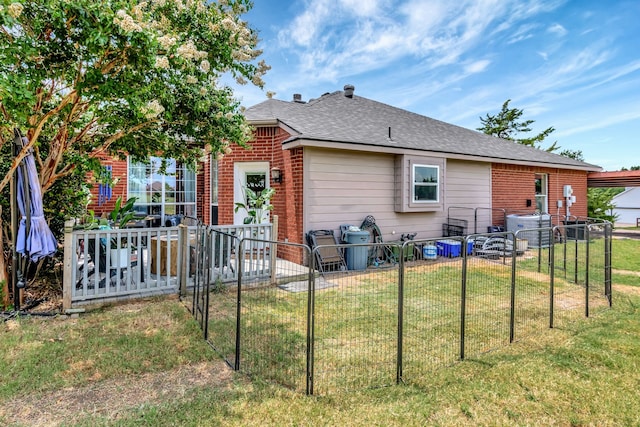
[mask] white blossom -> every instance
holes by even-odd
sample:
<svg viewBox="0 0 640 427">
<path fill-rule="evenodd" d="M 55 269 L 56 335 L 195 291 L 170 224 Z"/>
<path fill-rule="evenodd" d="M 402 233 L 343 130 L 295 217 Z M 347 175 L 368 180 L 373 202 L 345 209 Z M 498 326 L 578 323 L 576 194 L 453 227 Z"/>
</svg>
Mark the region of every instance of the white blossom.
<svg viewBox="0 0 640 427">
<path fill-rule="evenodd" d="M 8 13 L 12 18 L 16 19 L 21 15 L 24 8 L 22 4 L 18 3 L 13 3 L 8 6 Z"/>
<path fill-rule="evenodd" d="M 226 30 L 230 31 L 234 31 L 236 28 L 236 24 L 234 20 L 229 17 L 225 17 L 222 21 L 221 23 L 223 28 Z"/>
<path fill-rule="evenodd" d="M 191 39 L 184 44 L 178 47 L 176 53 L 181 57 L 185 59 L 202 59 L 207 57 L 208 53 L 205 51 L 199 51 Z"/>
<path fill-rule="evenodd" d="M 205 59 L 200 64 L 200 69 L 204 72 L 206 73 L 210 71 L 210 65 L 209 61 Z"/>
<path fill-rule="evenodd" d="M 142 112 L 147 119 L 152 119 L 157 117 L 165 111 L 165 110 L 161 103 L 157 100 L 151 100 L 144 108 L 143 106 Z"/>
<path fill-rule="evenodd" d="M 158 56 L 156 57 L 155 66 L 156 68 L 167 69 L 170 67 L 169 61 L 167 57 L 165 56 Z"/>
<path fill-rule="evenodd" d="M 169 35 L 165 35 L 158 38 L 159 45 L 160 44 L 161 45 L 163 49 L 167 50 L 169 49 L 177 43 L 177 41 L 175 37 L 167 36 Z"/>
<path fill-rule="evenodd" d="M 116 16 L 114 19 L 114 24 L 118 25 L 121 28 L 126 32 L 142 32 L 142 27 L 129 15 L 124 10 L 120 9 L 116 14 Z"/>
<path fill-rule="evenodd" d="M 188 75 L 186 78 L 186 82 L 190 84 L 194 84 L 198 82 L 198 80 L 195 76 L 191 75 Z"/>
</svg>

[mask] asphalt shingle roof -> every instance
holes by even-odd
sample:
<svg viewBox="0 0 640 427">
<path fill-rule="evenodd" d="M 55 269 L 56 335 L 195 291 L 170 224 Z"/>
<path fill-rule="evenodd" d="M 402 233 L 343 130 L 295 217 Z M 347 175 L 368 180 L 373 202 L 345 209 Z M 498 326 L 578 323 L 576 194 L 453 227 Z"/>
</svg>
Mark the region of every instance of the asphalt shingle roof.
<svg viewBox="0 0 640 427">
<path fill-rule="evenodd" d="M 376 147 L 388 147 L 417 150 L 430 152 L 487 158 L 487 161 L 514 161 L 538 164 L 557 165 L 558 167 L 597 171 L 600 167 L 492 136 L 437 120 L 359 96 L 346 97 L 341 90 L 322 96 L 307 103 L 270 99 L 249 108 L 245 111 L 245 115 L 250 123 L 278 120 L 299 134 L 290 137 L 285 143 L 298 140 L 328 141 L 349 144 L 369 145 L 374 152 Z"/>
</svg>

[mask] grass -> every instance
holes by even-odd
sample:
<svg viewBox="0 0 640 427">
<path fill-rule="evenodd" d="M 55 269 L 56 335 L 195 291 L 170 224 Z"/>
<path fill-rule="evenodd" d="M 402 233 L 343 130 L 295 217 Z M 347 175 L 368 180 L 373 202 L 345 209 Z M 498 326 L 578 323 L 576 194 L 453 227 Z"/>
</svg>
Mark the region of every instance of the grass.
<svg viewBox="0 0 640 427">
<path fill-rule="evenodd" d="M 599 316 L 542 334 L 433 372 L 420 384 L 393 386 L 322 397 L 308 397 L 271 383 L 251 382 L 240 376 L 225 385 L 199 385 L 182 394 L 171 393 L 162 401 L 107 409 L 97 412 L 77 410 L 66 415 L 67 425 L 168 425 L 241 425 L 246 426 L 279 425 L 468 425 L 637 425 L 640 421 L 640 401 L 636 399 L 640 359 L 640 297 L 620 294 L 614 310 L 602 312 Z M 160 365 L 138 363 L 120 367 L 111 356 L 93 364 L 94 375 L 100 372 L 100 378 L 68 376 L 69 363 L 88 338 L 83 331 L 75 335 L 75 341 L 65 339 L 54 342 L 61 348 L 46 358 L 52 367 L 46 374 L 65 379 L 59 384 L 34 380 L 43 371 L 32 371 L 33 377 L 21 376 L 2 396 L 0 408 L 27 395 L 43 400 L 60 387 L 86 387 L 93 389 L 113 375 L 124 378 L 122 388 L 146 372 L 168 371 L 178 364 L 198 363 L 213 352 L 203 347 L 196 325 L 187 318 L 180 319 L 185 309 L 176 301 L 154 302 L 155 310 L 135 310 L 125 317 L 127 321 L 142 324 L 164 323 L 174 333 L 176 324 L 184 322 L 183 334 L 167 333 L 170 348 L 160 347 L 155 351 L 168 361 Z M 24 335 L 6 327 L 3 333 L 3 355 L 11 349 L 4 344 L 9 336 L 20 335 L 25 358 L 31 359 L 36 352 L 46 352 L 50 347 L 37 349 L 34 343 L 53 340 L 59 335 L 46 333 L 50 329 L 59 329 L 59 324 L 74 323 L 74 328 L 86 331 L 98 320 L 123 326 L 122 313 L 117 310 L 106 310 L 98 313 L 86 315 L 75 321 L 51 321 L 44 327 L 39 319 L 23 319 L 18 322 Z M 103 338 L 100 344 L 110 352 L 129 339 L 130 331 L 125 328 L 119 339 L 113 335 Z M 23 362 L 2 366 L 3 382 L 24 368 Z M 100 355 L 100 351 L 87 350 L 83 361 Z M 132 336 L 142 346 L 149 344 Z M 23 418 L 23 425 L 33 424 Z M 38 337 L 36 331 L 46 335 Z"/>
<path fill-rule="evenodd" d="M 245 320 L 250 336 L 266 348 L 244 349 L 250 367 L 274 370 L 276 383 L 230 374 L 202 338 L 198 325 L 178 300 L 160 300 L 106 308 L 70 320 L 25 318 L 3 323 L 0 347 L 0 421 L 5 425 L 202 425 L 409 425 L 640 425 L 640 401 L 635 398 L 640 380 L 640 292 L 614 281 L 614 307 L 588 319 L 561 323 L 558 327 L 520 336 L 515 344 L 497 347 L 492 352 L 472 352 L 464 362 L 445 360 L 428 369 L 419 370 L 430 359 L 429 350 L 445 344 L 433 338 L 445 333 L 457 338 L 456 324 L 447 320 L 456 314 L 457 289 L 446 290 L 447 280 L 456 279 L 456 269 L 447 266 L 407 276 L 407 308 L 413 314 L 407 326 L 423 339 L 415 339 L 424 346 L 407 360 L 408 384 L 337 391 L 317 397 L 305 397 L 294 380 L 293 390 L 276 384 L 287 384 L 287 375 L 299 374 L 301 366 L 286 366 L 292 352 L 298 354 L 306 329 L 297 319 L 306 307 L 306 295 L 256 290 L 245 300 L 250 314 Z M 355 350 L 348 336 L 352 330 L 378 344 L 394 331 L 394 319 L 387 301 L 395 296 L 393 273 L 384 271 L 376 282 L 359 276 L 357 286 L 351 283 L 324 291 L 317 305 L 316 321 L 327 326 L 321 335 L 325 372 L 334 368 L 344 358 L 359 358 L 357 369 L 375 371 L 375 363 L 394 361 L 380 345 L 364 355 Z M 504 296 L 501 284 L 509 271 L 503 267 L 487 271 L 478 263 L 473 286 L 484 287 L 500 299 Z M 545 287 L 535 271 L 522 283 L 531 297 L 540 294 Z M 485 320 L 499 327 L 504 308 L 478 296 L 475 303 L 495 312 L 497 317 Z M 620 270 L 640 271 L 639 261 L 623 255 Z M 614 242 L 614 269 L 621 249 L 638 253 L 638 246 Z M 233 305 L 222 295 L 210 294 L 222 312 Z M 229 380 L 201 381 L 213 370 L 225 372 Z M 259 356 L 268 350 L 277 355 L 272 362 Z M 41 408 L 52 408 L 47 416 L 36 417 Z M 522 316 L 535 317 L 537 304 Z M 339 370 L 349 382 L 354 372 Z M 226 324 L 220 315 L 210 324 Z M 393 384 L 393 374 L 380 385 Z M 349 304 L 335 304 L 344 297 Z M 559 279 L 559 286 L 570 286 Z"/>
</svg>

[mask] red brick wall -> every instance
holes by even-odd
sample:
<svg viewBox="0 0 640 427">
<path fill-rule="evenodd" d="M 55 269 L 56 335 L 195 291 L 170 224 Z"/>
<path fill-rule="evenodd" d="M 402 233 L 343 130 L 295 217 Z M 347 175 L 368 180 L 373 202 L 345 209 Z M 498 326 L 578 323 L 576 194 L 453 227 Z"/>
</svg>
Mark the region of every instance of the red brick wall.
<svg viewBox="0 0 640 427">
<path fill-rule="evenodd" d="M 562 199 L 563 205 L 559 212 L 562 217 L 566 212 L 566 203 L 563 194 L 563 185 L 572 185 L 573 193 L 577 200 L 570 208 L 570 214 L 578 216 L 587 216 L 587 172 L 581 171 L 503 164 L 493 163 L 492 168 L 492 207 L 498 209 L 506 209 L 507 213 L 530 212 L 535 211 L 535 173 L 548 174 L 548 208 L 550 214 L 558 214 L 557 201 Z M 493 218 L 494 224 L 503 224 L 502 214 L 494 210 Z M 526 207 L 526 199 L 531 199 L 532 207 Z"/>
<path fill-rule="evenodd" d="M 112 166 L 112 179 L 118 179 L 117 183 L 112 190 L 112 196 L 110 200 L 106 200 L 102 205 L 98 205 L 98 197 L 99 185 L 94 180 L 92 175 L 88 176 L 88 182 L 93 184 L 91 190 L 92 198 L 88 208 L 89 209 L 94 211 L 96 216 L 100 216 L 104 213 L 108 213 L 112 211 L 115 205 L 116 199 L 120 196 L 124 202 L 127 198 L 127 173 L 128 173 L 126 160 L 120 160 L 113 158 L 105 158 L 100 161 L 105 166 Z"/>
<path fill-rule="evenodd" d="M 303 210 L 302 200 L 303 194 L 303 177 L 302 148 L 287 150 L 282 150 L 282 142 L 291 135 L 278 127 L 261 127 L 256 129 L 254 138 L 250 143 L 250 148 L 243 148 L 235 144 L 231 145 L 232 152 L 221 159 L 218 164 L 218 212 L 220 224 L 233 224 L 234 218 L 234 162 L 269 161 L 269 168 L 278 167 L 282 171 L 283 179 L 282 183 L 271 182 L 271 187 L 276 190 L 272 203 L 274 208 L 270 215 L 277 215 L 279 219 L 279 231 L 277 240 L 282 241 L 286 239 L 293 243 L 304 243 L 302 226 Z M 300 250 L 281 245 L 278 248 L 278 256 L 300 263 L 302 256 Z"/>
</svg>

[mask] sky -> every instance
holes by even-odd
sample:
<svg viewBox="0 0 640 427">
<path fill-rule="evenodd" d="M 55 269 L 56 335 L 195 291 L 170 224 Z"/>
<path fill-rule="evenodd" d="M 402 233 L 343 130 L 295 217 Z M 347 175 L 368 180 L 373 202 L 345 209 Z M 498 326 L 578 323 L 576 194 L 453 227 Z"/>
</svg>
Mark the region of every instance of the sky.
<svg viewBox="0 0 640 427">
<path fill-rule="evenodd" d="M 233 86 L 236 96 L 246 108 L 265 100 L 267 91 L 275 92 L 274 98 L 290 101 L 297 92 L 306 101 L 343 88 L 347 84 L 355 85 L 355 94 L 436 119 L 471 129 L 481 127 L 480 117 L 497 114 L 506 100 L 511 99 L 509 107 L 524 110 L 523 120 L 534 120 L 532 135 L 552 126 L 556 129 L 543 144 L 545 148 L 555 142 L 563 149 L 582 151 L 584 160 L 611 171 L 640 164 L 640 0 L 258 0 L 254 0 L 254 7 L 242 17 L 259 33 L 261 56 L 272 68 L 264 78 L 266 85 L 262 90 L 252 86 Z"/>
</svg>

